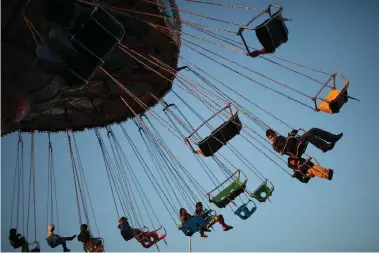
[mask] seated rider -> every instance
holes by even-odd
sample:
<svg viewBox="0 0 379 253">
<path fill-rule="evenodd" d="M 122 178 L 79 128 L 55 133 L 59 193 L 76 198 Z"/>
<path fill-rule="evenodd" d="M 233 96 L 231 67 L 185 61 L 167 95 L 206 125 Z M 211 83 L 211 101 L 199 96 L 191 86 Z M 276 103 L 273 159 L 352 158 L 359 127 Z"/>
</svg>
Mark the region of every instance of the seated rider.
<svg viewBox="0 0 379 253">
<path fill-rule="evenodd" d="M 90 233 L 88 229 L 88 225 L 86 224 L 82 224 L 80 227 L 80 233 L 77 238 L 78 240 L 79 241 L 83 243 L 83 247 L 86 249 L 91 249 L 91 251 L 93 247 L 97 247 L 101 245 L 102 243 L 100 239 L 101 238 L 93 238 Z"/>
<path fill-rule="evenodd" d="M 20 247 L 26 247 L 24 246 L 29 244 L 28 243 L 25 239 L 25 238 L 21 236 L 22 235 L 16 232 L 18 231 L 14 228 L 12 228 L 11 230 L 10 228 L 9 235 L 10 233 L 9 237 L 10 245 L 11 243 L 12 247 L 16 249 Z"/>
<path fill-rule="evenodd" d="M 64 252 L 69 252 L 71 251 L 67 248 L 66 243 L 68 241 L 72 241 L 76 236 L 76 235 L 69 237 L 61 237 L 58 235 L 53 233 L 55 229 L 55 227 L 53 224 L 49 224 L 48 227 L 48 231 L 46 240 L 47 240 L 49 246 L 53 248 L 57 247 L 58 245 L 62 245 Z"/>
<path fill-rule="evenodd" d="M 320 165 L 316 165 L 312 162 L 311 161 L 312 158 L 303 159 L 305 158 L 300 158 L 289 157 L 288 160 L 288 166 L 292 169 L 294 170 L 294 175 L 291 176 L 296 178 L 300 181 L 304 183 L 308 183 L 309 180 L 313 177 L 317 177 L 325 179 L 332 180 L 334 171 L 331 169 L 326 169 Z"/>
<path fill-rule="evenodd" d="M 119 219 L 119 223 L 118 227 L 120 230 L 120 232 L 125 241 L 128 241 L 134 238 L 138 235 L 141 235 L 143 232 L 141 230 L 134 228 L 132 228 L 129 224 L 128 220 L 126 217 L 122 217 Z"/>
<path fill-rule="evenodd" d="M 324 152 L 332 150 L 337 142 L 343 135 L 343 133 L 336 135 L 317 128 L 313 128 L 301 135 L 297 135 L 298 131 L 295 129 L 285 137 L 277 134 L 274 130 L 270 129 L 266 130 L 266 137 L 274 144 L 272 144 L 275 151 L 283 155 L 283 154 L 291 157 L 295 157 L 300 158 L 304 153 L 306 149 L 308 142 Z"/>
<path fill-rule="evenodd" d="M 195 214 L 194 214 L 195 216 L 200 215 L 205 219 L 206 217 L 206 211 L 203 209 L 202 202 L 197 202 L 196 205 Z M 226 224 L 225 224 L 223 216 L 220 214 L 218 214 L 215 218 L 217 222 L 221 224 L 223 229 L 223 231 L 227 231 L 233 228 L 233 227 Z M 210 230 L 206 229 L 208 230 L 204 230 L 209 232 Z"/>
<path fill-rule="evenodd" d="M 180 210 L 180 214 L 181 222 L 183 225 L 187 222 L 192 218 L 195 216 L 190 215 L 185 208 L 181 208 Z M 207 231 L 207 232 L 211 232 L 211 230 L 204 228 L 202 228 L 199 230 L 200 236 L 203 240 L 204 239 L 208 237 L 204 232 Z"/>
</svg>

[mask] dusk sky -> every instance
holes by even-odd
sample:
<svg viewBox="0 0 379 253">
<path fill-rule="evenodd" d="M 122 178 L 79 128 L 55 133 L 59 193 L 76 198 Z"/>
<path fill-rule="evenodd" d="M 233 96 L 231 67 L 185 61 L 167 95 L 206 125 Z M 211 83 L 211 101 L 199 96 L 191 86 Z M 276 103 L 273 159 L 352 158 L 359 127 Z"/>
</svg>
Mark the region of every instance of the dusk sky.
<svg viewBox="0 0 379 253">
<path fill-rule="evenodd" d="M 327 76 L 310 70 L 286 64 L 274 57 L 278 57 L 329 73 L 340 73 L 350 80 L 349 95 L 358 98 L 360 102 L 352 100 L 345 104 L 340 113 L 332 115 L 315 111 L 265 88 L 242 76 L 248 77 L 312 107 L 311 99 L 266 79 L 263 75 L 311 97 L 321 88 L 321 84 L 264 59 L 251 57 L 186 36 L 184 38 L 261 74 L 261 76 L 197 48 L 201 52 L 237 70 L 240 74 L 234 72 L 197 53 L 182 43 L 180 56 L 203 71 L 218 79 L 291 127 L 307 129 L 317 127 L 336 134 L 344 133 L 343 137 L 330 152 L 324 153 L 308 144 L 307 154 L 316 157 L 323 167 L 335 169 L 333 181 L 314 178 L 307 184 L 303 184 L 292 178 L 253 146 L 255 145 L 291 172 L 281 160 L 252 140 L 252 145 L 238 135 L 230 143 L 276 187 L 270 202 L 260 203 L 256 200 L 257 210 L 248 220 L 240 220 L 229 207 L 221 209 L 209 203 L 213 210 L 224 215 L 226 222 L 235 228 L 224 233 L 218 223 L 203 241 L 197 233 L 192 238 L 192 251 L 379 251 L 379 210 L 378 185 L 379 171 L 375 162 L 378 155 L 378 144 L 379 115 L 377 111 L 379 68 L 379 37 L 378 22 L 379 2 L 366 0 L 358 1 L 316 1 L 284 0 L 276 2 L 284 7 L 283 16 L 293 20 L 286 23 L 289 30 L 288 42 L 280 46 L 273 56 L 268 54 L 265 58 L 290 67 L 323 82 L 327 80 Z M 101 150 L 94 130 L 89 130 L 75 134 L 97 224 L 97 232 L 93 214 L 89 213 L 90 225 L 93 235 L 105 238 L 105 251 L 156 251 L 156 246 L 146 250 L 135 240 L 125 242 L 117 229 L 120 209 L 116 210 Z M 180 189 L 174 184 L 166 186 L 158 175 L 146 146 L 133 121 L 129 120 L 122 125 L 136 145 L 136 150 L 132 147 L 119 126 L 111 126 L 135 175 L 146 196 L 146 202 L 152 206 L 145 211 L 136 188 L 128 191 L 138 200 L 142 221 L 151 228 L 148 215 L 156 216 L 167 231 L 167 246 L 163 241 L 158 244 L 161 251 L 188 251 L 188 239 L 175 225 L 180 223 L 177 215 L 180 209 L 168 212 L 158 193 L 145 172 L 134 151 L 138 151 L 154 174 L 153 180 L 177 193 L 181 202 L 185 205 L 185 198 L 179 194 L 187 189 Z M 51 134 L 54 153 L 59 221 L 59 234 L 63 236 L 78 234 L 80 225 L 77 208 L 73 175 L 66 133 Z M 48 158 L 48 141 L 46 133 L 35 133 L 36 200 L 37 241 L 41 244 L 41 251 L 62 252 L 61 246 L 51 250 L 45 240 L 47 230 Z M 1 210 L 1 251 L 20 251 L 12 249 L 7 239 L 11 223 L 12 197 L 18 133 L 2 137 Z M 188 148 L 150 114 L 146 114 L 165 141 L 172 153 L 206 191 L 214 189 L 212 180 Z M 225 8 L 177 0 L 180 9 L 240 24 L 244 24 L 259 12 L 232 8 Z M 268 125 L 284 135 L 291 131 L 288 126 L 237 96 L 217 83 L 211 82 Z M 249 179 L 247 188 L 253 192 L 262 182 L 227 146 L 219 150 L 233 165 L 245 172 Z M 173 86 L 174 91 L 205 119 L 214 114 L 202 103 L 183 89 L 176 79 Z M 166 103 L 175 103 L 193 127 L 200 126 L 201 120 L 172 92 L 165 97 Z M 23 134 L 24 147 L 25 201 L 25 215 L 27 211 L 27 202 L 30 156 L 30 134 Z M 182 19 L 189 22 L 201 23 L 227 30 L 238 31 L 237 26 L 204 19 L 185 13 L 180 13 Z M 272 2 L 265 0 L 258 1 L 238 0 L 220 0 L 216 3 L 247 6 L 264 9 Z M 225 178 L 224 173 L 212 158 L 197 157 L 204 161 L 221 183 Z M 235 48 L 236 47 L 206 35 L 183 24 L 183 32 Z M 240 113 L 244 129 L 252 129 L 264 138 L 265 132 L 245 116 Z M 32 211 L 29 220 L 28 241 L 34 241 L 34 216 Z M 246 37 L 252 47 L 260 47 L 253 31 L 245 31 Z M 73 251 L 82 251 L 82 245 L 76 239 L 67 245 Z M 240 42 L 240 37 L 235 34 L 212 30 L 221 35 Z M 160 104 L 151 109 L 168 122 Z M 180 73 L 204 86 L 192 72 L 184 71 Z M 99 131 L 111 152 L 105 129 Z M 217 108 L 225 106 L 222 102 L 207 101 Z M 24 235 L 26 231 L 26 216 L 18 218 L 20 224 L 24 221 Z M 125 184 L 134 187 L 135 182 L 125 180 Z M 132 217 L 128 217 L 132 224 L 138 224 Z M 194 187 L 191 182 L 187 182 L 190 187 Z M 21 224 L 17 230 L 23 231 Z M 185 65 L 180 61 L 179 66 Z"/>
</svg>

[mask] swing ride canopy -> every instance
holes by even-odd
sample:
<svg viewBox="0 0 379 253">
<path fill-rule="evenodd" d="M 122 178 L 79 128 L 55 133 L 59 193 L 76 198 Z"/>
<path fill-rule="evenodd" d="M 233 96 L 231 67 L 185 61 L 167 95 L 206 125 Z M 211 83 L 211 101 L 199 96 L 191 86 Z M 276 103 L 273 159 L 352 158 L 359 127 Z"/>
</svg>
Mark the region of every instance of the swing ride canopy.
<svg viewBox="0 0 379 253">
<path fill-rule="evenodd" d="M 134 59 L 132 55 L 125 53 L 124 45 L 150 57 L 156 57 L 169 66 L 176 70 L 180 48 L 180 35 L 175 32 L 181 30 L 180 19 L 175 0 L 165 1 L 160 0 L 148 1 L 96 1 L 102 4 L 103 9 L 116 19 L 122 30 L 115 45 L 102 60 L 97 70 L 82 85 L 77 85 L 59 76 L 48 74 L 41 69 L 36 61 L 36 48 L 44 44 L 52 36 L 51 31 L 53 24 L 51 16 L 59 16 L 59 11 L 64 12 L 67 2 L 74 3 L 76 8 L 83 9 L 102 22 L 99 12 L 90 1 L 58 1 L 53 2 L 62 10 L 56 10 L 54 6 L 49 6 L 49 1 L 40 0 L 34 1 L 12 0 L 2 1 L 2 107 L 2 136 L 18 130 L 25 132 L 38 131 L 58 132 L 68 129 L 76 131 L 81 131 L 87 128 L 101 127 L 114 123 L 122 122 L 133 116 L 131 112 L 120 99 L 120 95 L 129 103 L 136 112 L 142 113 L 157 103 L 153 96 L 160 98 L 171 90 L 174 75 L 164 74 L 165 78 L 158 77 Z M 138 98 L 142 100 L 148 107 L 141 107 L 127 94 L 120 89 L 108 74 L 115 78 Z M 25 99 L 30 102 L 30 112 L 20 121 L 11 120 L 13 114 L 27 103 Z M 96 43 L 106 36 L 98 32 L 96 36 L 87 36 L 91 40 L 84 43 L 87 48 L 91 45 L 96 49 Z M 156 27 L 172 30 L 171 37 L 161 33 Z M 78 24 L 84 24 L 84 31 L 86 22 L 74 16 L 70 22 L 75 19 Z M 80 36 L 76 33 L 76 38 L 80 40 Z M 150 12 L 149 16 L 143 15 Z"/>
</svg>

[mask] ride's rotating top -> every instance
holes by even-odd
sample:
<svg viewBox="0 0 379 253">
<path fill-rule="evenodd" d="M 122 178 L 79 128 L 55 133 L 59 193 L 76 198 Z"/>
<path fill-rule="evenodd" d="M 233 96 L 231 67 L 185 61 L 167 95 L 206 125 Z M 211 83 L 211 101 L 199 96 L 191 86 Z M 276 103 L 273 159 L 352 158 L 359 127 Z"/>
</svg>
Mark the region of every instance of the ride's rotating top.
<svg viewBox="0 0 379 253">
<path fill-rule="evenodd" d="M 176 69 L 180 50 L 180 19 L 175 0 L 140 1 L 136 0 L 125 1 L 109 0 L 98 1 L 38 0 L 32 1 L 16 0 L 7 0 L 7 4 L 2 3 L 2 89 L 2 135 L 17 131 L 44 131 L 55 132 L 67 130 L 81 131 L 87 128 L 101 127 L 114 123 L 122 122 L 134 116 L 133 112 L 125 105 L 120 96 L 131 106 L 136 113 L 142 113 L 146 110 L 131 96 L 117 86 L 115 80 L 120 83 L 149 108 L 159 102 L 155 99 L 163 97 L 171 89 L 174 77 L 173 73 L 159 71 L 160 76 L 147 66 L 153 67 L 151 63 L 143 59 L 141 55 L 151 60 L 155 58 L 172 69 Z M 166 27 L 171 33 L 164 33 L 155 26 Z M 126 52 L 134 52 L 139 53 L 133 57 Z M 155 15 L 143 15 L 148 12 Z"/>
</svg>

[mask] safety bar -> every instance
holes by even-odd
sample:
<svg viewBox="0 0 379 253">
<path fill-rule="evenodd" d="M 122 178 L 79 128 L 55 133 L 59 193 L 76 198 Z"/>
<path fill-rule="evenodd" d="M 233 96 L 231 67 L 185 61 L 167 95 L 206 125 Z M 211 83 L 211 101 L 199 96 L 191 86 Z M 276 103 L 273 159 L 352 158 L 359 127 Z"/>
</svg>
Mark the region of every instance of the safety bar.
<svg viewBox="0 0 379 253">
<path fill-rule="evenodd" d="M 267 9 L 261 12 L 256 16 L 251 19 L 245 26 L 241 26 L 238 31 L 236 35 L 240 36 L 243 42 L 248 53 L 249 56 L 251 53 L 244 37 L 243 34 L 242 34 L 245 29 L 251 30 L 255 30 L 259 27 L 258 26 L 251 28 L 253 27 L 249 27 L 250 24 L 257 19 L 263 15 L 267 13 L 269 14 L 271 19 L 274 18 L 282 13 L 283 9 L 283 7 L 275 4 L 270 4 Z M 276 16 L 272 16 L 271 9 L 271 7 L 275 7 L 279 9 L 279 11 L 274 15 Z"/>
<path fill-rule="evenodd" d="M 330 77 L 324 84 L 320 89 L 317 94 L 313 97 L 312 96 L 312 101 L 314 101 L 315 109 L 315 111 L 319 111 L 317 104 L 317 99 L 319 99 L 325 102 L 329 103 L 331 101 L 328 101 L 318 96 L 320 95 L 320 94 L 323 90 L 329 83 L 333 78 L 333 85 L 332 89 L 335 90 L 336 88 L 336 78 L 337 76 L 343 79 L 344 81 L 344 87 L 345 89 L 348 88 L 349 84 L 349 80 L 344 76 L 341 74 L 337 73 L 333 73 Z"/>
<path fill-rule="evenodd" d="M 234 117 L 238 112 L 238 108 L 233 105 L 232 103 L 228 103 L 226 106 L 217 112 L 215 113 L 198 127 L 198 128 L 187 137 L 185 138 L 185 142 L 187 142 L 189 146 L 192 150 L 194 153 L 198 153 L 196 151 L 191 144 L 191 142 L 190 140 L 193 135 L 207 123 L 212 119 L 223 111 L 229 108 L 230 113 L 231 117 L 230 118 Z M 234 115 L 231 107 L 233 107 L 236 109 L 236 113 L 235 111 Z M 198 146 L 198 143 L 194 143 L 197 144 Z"/>
<path fill-rule="evenodd" d="M 208 197 L 210 202 L 212 197 L 211 193 L 218 189 L 219 188 L 223 185 L 229 180 L 232 178 L 238 173 L 238 179 L 240 178 L 241 172 L 244 177 L 245 178 L 242 184 L 244 184 L 248 181 L 248 177 L 247 176 L 241 169 L 237 169 L 236 172 L 235 172 L 225 180 L 218 186 L 211 191 L 206 194 Z"/>
</svg>

